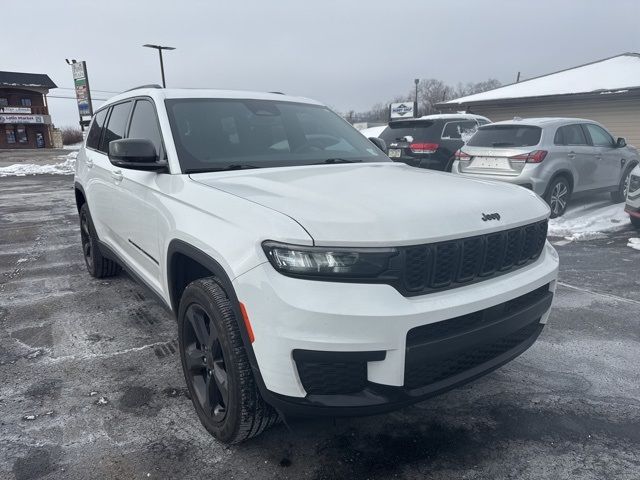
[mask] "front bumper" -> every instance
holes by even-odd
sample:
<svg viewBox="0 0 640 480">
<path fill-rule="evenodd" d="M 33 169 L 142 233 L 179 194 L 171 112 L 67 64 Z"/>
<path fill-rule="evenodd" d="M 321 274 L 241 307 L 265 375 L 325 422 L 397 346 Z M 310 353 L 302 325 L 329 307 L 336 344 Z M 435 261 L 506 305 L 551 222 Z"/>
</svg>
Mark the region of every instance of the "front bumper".
<svg viewBox="0 0 640 480">
<path fill-rule="evenodd" d="M 548 243 L 537 262 L 513 272 L 472 285 L 415 297 L 404 297 L 389 285 L 324 282 L 291 278 L 278 273 L 266 262 L 234 280 L 234 287 L 240 301 L 244 303 L 255 337 L 252 346 L 265 399 L 287 414 L 312 415 L 348 415 L 377 413 L 415 402 L 474 379 L 498 367 L 523 352 L 535 341 L 548 317 L 558 269 L 557 254 Z M 521 298 L 530 298 L 523 305 Z"/>
</svg>

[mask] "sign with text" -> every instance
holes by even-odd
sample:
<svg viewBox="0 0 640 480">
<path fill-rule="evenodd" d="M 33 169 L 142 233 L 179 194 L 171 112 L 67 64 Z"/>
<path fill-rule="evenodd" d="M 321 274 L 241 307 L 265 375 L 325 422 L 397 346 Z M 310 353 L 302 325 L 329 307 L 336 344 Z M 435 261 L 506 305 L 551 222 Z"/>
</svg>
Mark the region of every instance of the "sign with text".
<svg viewBox="0 0 640 480">
<path fill-rule="evenodd" d="M 72 71 L 79 113 L 80 117 L 93 115 L 91 99 L 88 78 L 86 68 L 86 64 L 83 60 L 72 64 Z"/>
<path fill-rule="evenodd" d="M 31 112 L 31 108 L 29 107 L 0 107 L 0 113 L 11 113 L 30 114 Z"/>
<path fill-rule="evenodd" d="M 0 124 L 44 124 L 45 122 L 44 116 L 40 115 L 24 115 L 4 114 L 0 114 Z"/>
<path fill-rule="evenodd" d="M 402 102 L 400 103 L 392 103 L 390 106 L 390 119 L 405 118 L 410 118 L 414 117 L 414 102 Z"/>
</svg>

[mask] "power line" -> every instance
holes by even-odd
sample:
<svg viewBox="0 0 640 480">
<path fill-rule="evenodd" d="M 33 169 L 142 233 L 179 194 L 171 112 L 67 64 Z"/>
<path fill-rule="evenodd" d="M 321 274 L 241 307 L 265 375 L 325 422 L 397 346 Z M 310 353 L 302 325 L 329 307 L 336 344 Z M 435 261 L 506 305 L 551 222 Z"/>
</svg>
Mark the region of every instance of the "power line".
<svg viewBox="0 0 640 480">
<path fill-rule="evenodd" d="M 91 88 L 91 91 L 99 92 L 104 93 L 112 93 L 116 94 L 121 93 L 123 92 L 112 91 L 100 90 Z M 57 89 L 66 90 L 70 90 L 75 91 L 75 89 L 74 88 L 64 87 L 56 87 Z"/>
<path fill-rule="evenodd" d="M 70 97 L 51 95 L 47 95 L 47 99 L 48 98 L 69 99 L 76 100 L 76 97 Z M 106 98 L 100 98 L 92 97 L 92 100 L 105 101 L 109 100 Z"/>
</svg>

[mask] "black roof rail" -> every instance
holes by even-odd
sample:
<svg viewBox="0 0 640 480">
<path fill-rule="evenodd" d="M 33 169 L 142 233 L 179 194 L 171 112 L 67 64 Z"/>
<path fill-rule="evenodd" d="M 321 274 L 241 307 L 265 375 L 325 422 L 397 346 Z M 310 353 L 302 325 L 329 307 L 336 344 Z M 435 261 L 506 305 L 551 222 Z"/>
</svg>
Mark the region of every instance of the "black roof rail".
<svg viewBox="0 0 640 480">
<path fill-rule="evenodd" d="M 139 86 L 138 86 L 124 91 L 123 93 L 135 90 L 146 88 L 162 89 L 163 88 L 161 85 L 155 84 L 147 84 Z"/>
</svg>

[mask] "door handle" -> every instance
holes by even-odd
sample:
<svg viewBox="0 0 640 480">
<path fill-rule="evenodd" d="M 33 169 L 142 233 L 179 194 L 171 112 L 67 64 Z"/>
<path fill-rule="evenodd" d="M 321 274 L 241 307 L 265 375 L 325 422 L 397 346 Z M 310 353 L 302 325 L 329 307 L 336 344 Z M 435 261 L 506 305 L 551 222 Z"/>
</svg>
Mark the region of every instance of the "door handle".
<svg viewBox="0 0 640 480">
<path fill-rule="evenodd" d="M 576 155 L 575 152 L 571 151 L 572 152 L 569 152 L 567 156 L 571 159 L 574 159 Z"/>
<path fill-rule="evenodd" d="M 118 182 L 122 181 L 123 177 L 121 170 L 117 169 L 119 170 L 113 170 L 111 173 L 111 175 L 114 180 L 114 181 Z"/>
</svg>

